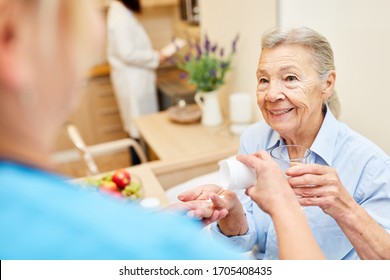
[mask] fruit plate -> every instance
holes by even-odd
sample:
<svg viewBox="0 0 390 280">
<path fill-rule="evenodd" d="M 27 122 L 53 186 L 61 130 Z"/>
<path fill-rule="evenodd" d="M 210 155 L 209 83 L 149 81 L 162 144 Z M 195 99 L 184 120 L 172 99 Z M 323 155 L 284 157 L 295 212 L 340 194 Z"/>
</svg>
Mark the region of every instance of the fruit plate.
<svg viewBox="0 0 390 280">
<path fill-rule="evenodd" d="M 84 178 L 79 184 L 85 187 L 91 187 L 97 190 L 119 198 L 133 200 L 141 200 L 144 196 L 144 191 L 142 182 L 140 178 L 136 175 L 130 173 L 124 169 L 120 169 L 113 172 L 97 177 L 96 176 Z M 128 176 L 128 180 L 126 179 Z"/>
<path fill-rule="evenodd" d="M 194 123 L 199 121 L 201 117 L 201 112 L 199 108 L 196 104 L 191 104 L 183 107 L 176 105 L 177 106 L 172 106 L 167 110 L 170 120 L 177 123 L 186 124 Z"/>
</svg>

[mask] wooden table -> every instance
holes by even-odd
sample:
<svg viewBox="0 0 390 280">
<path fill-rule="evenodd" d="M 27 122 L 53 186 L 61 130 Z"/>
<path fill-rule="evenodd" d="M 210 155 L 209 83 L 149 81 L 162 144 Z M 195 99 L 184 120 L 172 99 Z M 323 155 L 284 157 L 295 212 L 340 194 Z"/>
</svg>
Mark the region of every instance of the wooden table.
<svg viewBox="0 0 390 280">
<path fill-rule="evenodd" d="M 166 160 L 179 159 L 199 155 L 218 152 L 230 152 L 232 155 L 238 152 L 239 144 L 239 137 L 230 133 L 228 124 L 224 124 L 220 126 L 212 127 L 208 127 L 204 126 L 199 123 L 191 124 L 181 124 L 173 123 L 169 118 L 166 111 L 143 116 L 136 119 L 135 122 L 140 132 L 142 139 L 154 152 L 160 160 Z"/>
<path fill-rule="evenodd" d="M 131 167 L 126 169 L 132 174 L 134 174 L 138 176 L 142 181 L 143 186 L 145 191 L 144 196 L 146 198 L 154 197 L 159 199 L 162 206 L 165 206 L 169 204 L 169 202 L 164 190 L 155 175 L 151 168 L 146 165 L 139 165 Z"/>
</svg>

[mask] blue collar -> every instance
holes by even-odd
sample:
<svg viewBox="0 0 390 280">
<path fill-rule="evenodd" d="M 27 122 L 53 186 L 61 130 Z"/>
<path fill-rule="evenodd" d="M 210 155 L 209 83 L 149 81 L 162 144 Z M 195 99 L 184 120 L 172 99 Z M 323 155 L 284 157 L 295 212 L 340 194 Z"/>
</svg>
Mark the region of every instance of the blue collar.
<svg viewBox="0 0 390 280">
<path fill-rule="evenodd" d="M 266 151 L 270 151 L 275 147 L 280 146 L 284 144 L 284 139 L 280 136 L 278 132 L 274 131 L 271 127 L 272 133 L 266 147 Z"/>
<path fill-rule="evenodd" d="M 334 150 L 340 128 L 340 123 L 336 119 L 330 110 L 327 105 L 326 112 L 324 120 L 314 142 L 311 147 L 312 152 L 316 153 L 319 156 L 330 166 L 332 167 Z"/>
<path fill-rule="evenodd" d="M 326 106 L 325 116 L 323 122 L 319 131 L 310 149 L 316 154 L 320 157 L 330 166 L 332 165 L 333 157 L 333 152 L 339 131 L 339 124 L 338 122 L 328 107 Z M 284 145 L 285 143 L 283 138 L 277 132 L 273 130 L 265 150 L 269 151 L 277 146 Z"/>
</svg>

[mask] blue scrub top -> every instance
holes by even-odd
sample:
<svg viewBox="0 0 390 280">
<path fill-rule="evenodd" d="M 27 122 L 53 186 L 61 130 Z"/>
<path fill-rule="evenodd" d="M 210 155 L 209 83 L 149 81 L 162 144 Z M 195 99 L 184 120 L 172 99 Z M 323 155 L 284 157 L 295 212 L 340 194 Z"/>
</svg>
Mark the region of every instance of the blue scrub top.
<svg viewBox="0 0 390 280">
<path fill-rule="evenodd" d="M 225 244 L 208 238 L 202 233 L 200 224 L 182 215 L 148 212 L 135 203 L 122 202 L 105 194 L 78 187 L 67 183 L 63 177 L 28 166 L 8 161 L 0 161 L 0 259 L 70 259 L 74 260 L 85 259 L 93 260 L 100 259 L 171 259 L 183 260 L 208 259 L 242 259 L 241 255 Z"/>
</svg>

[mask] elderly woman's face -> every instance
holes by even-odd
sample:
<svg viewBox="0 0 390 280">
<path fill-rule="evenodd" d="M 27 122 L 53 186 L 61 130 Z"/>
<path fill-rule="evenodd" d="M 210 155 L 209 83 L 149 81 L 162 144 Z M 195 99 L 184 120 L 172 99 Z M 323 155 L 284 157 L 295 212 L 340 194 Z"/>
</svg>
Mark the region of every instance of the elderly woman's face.
<svg viewBox="0 0 390 280">
<path fill-rule="evenodd" d="M 269 49 L 263 49 L 260 58 L 258 66 L 257 75 L 258 84 L 257 91 L 258 104 L 265 120 L 269 125 L 283 137 L 301 133 L 305 133 L 317 125 L 318 121 L 322 116 L 321 109 L 325 96 L 322 92 L 321 85 L 315 66 L 310 49 L 304 46 L 298 45 L 282 45 Z"/>
</svg>

